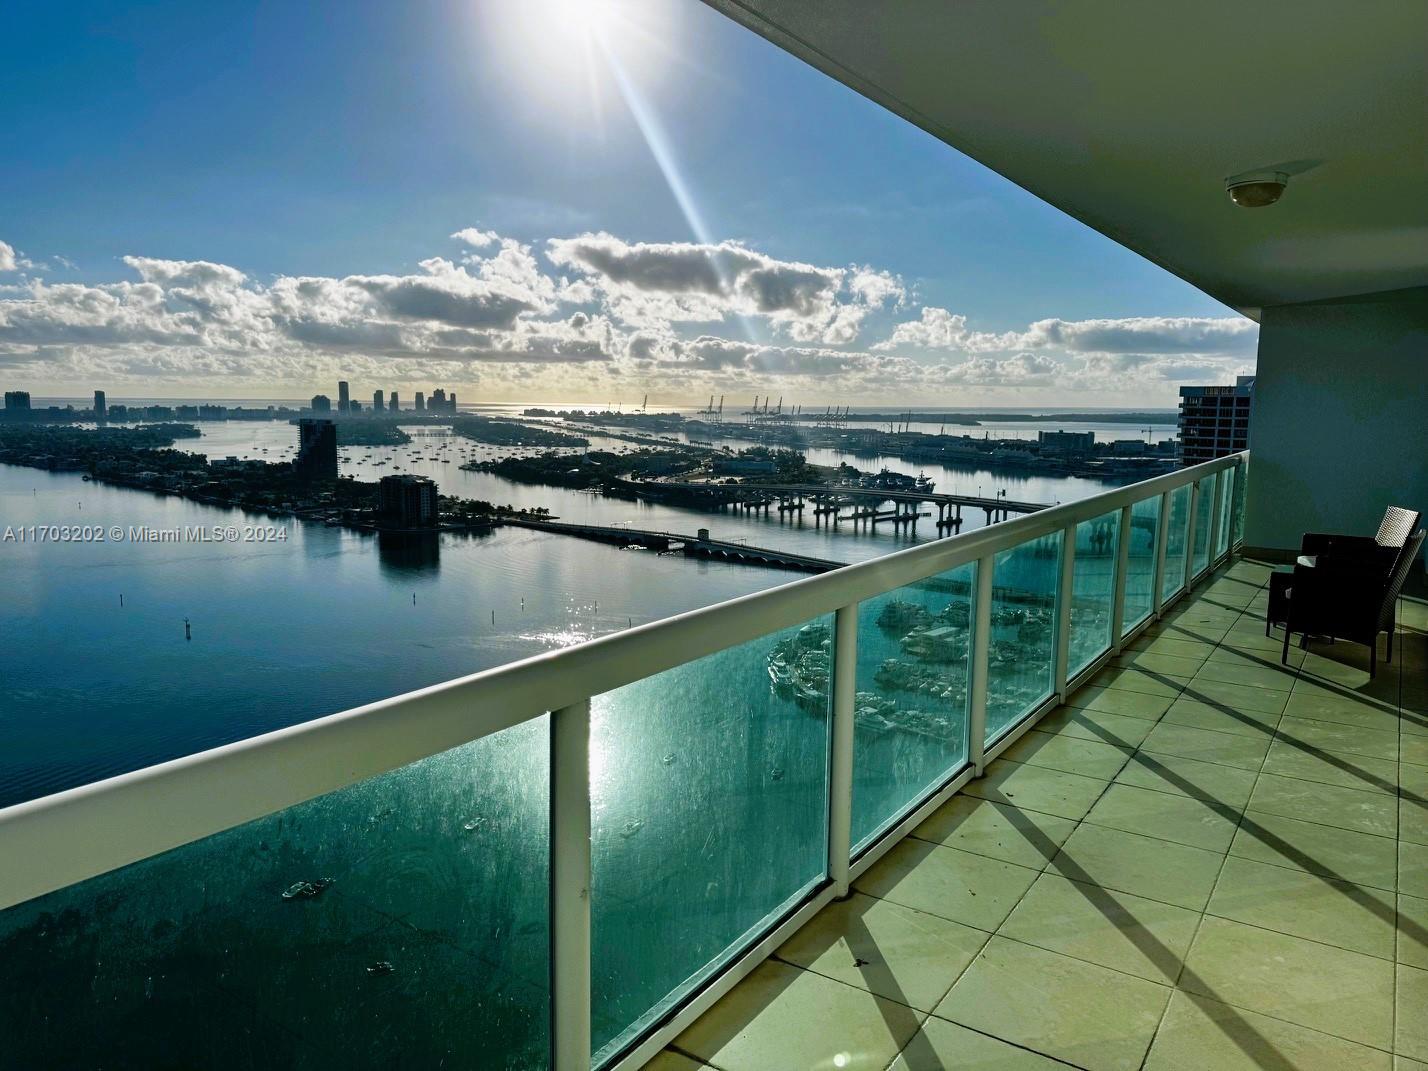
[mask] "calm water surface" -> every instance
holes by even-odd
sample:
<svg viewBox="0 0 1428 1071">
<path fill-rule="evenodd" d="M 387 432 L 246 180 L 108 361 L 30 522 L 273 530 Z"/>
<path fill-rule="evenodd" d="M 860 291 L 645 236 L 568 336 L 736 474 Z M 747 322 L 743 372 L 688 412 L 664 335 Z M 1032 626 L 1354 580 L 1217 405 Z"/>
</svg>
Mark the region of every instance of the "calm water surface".
<svg viewBox="0 0 1428 1071">
<path fill-rule="evenodd" d="M 12 976 L 41 979 L 0 1007 L 0 1036 L 15 1039 L 16 1066 L 544 1067 L 548 1035 L 547 924 L 548 718 L 541 719 L 0 914 L 0 953 Z M 0 544 L 0 805 L 9 804 L 788 581 L 798 574 L 654 555 L 514 529 L 415 544 L 84 482 L 80 477 L 0 465 L 0 525 L 174 526 L 249 523 L 286 526 L 287 541 L 262 544 Z M 767 668 L 778 644 L 818 642 L 820 621 L 810 633 L 766 637 L 595 699 L 593 709 L 595 1045 L 611 1050 L 755 927 L 821 880 L 827 773 L 827 700 L 800 701 L 772 687 Z M 459 471 L 460 461 L 498 453 L 426 428 L 407 448 L 344 448 L 344 470 L 368 479 L 398 470 L 433 475 L 446 493 L 551 508 L 563 518 L 715 533 L 851 562 L 933 536 L 934 528 L 874 534 L 626 502 Z M 953 726 L 942 738 L 859 727 L 855 795 L 861 831 L 883 824 L 919 787 L 959 764 L 962 708 L 933 698 L 917 704 Z M 280 459 L 291 452 L 291 426 L 212 424 L 192 450 Z M 1089 482 L 986 478 L 1014 498 L 1064 500 L 1099 489 Z M 870 627 L 858 670 L 861 690 L 898 644 Z M 907 594 L 935 614 L 958 596 L 940 588 Z M 940 490 L 975 490 L 976 474 L 936 472 Z"/>
</svg>

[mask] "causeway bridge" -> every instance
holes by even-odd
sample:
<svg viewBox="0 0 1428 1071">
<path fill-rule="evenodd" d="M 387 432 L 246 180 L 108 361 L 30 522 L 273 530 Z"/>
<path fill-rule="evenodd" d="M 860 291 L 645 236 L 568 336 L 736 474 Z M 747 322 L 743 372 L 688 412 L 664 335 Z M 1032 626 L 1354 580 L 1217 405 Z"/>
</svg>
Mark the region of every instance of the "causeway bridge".
<svg viewBox="0 0 1428 1071">
<path fill-rule="evenodd" d="M 511 517 L 501 519 L 502 525 L 557 533 L 626 547 L 633 545 L 660 552 L 678 552 L 690 557 L 782 568 L 813 573 L 827 572 L 845 566 L 844 562 L 816 558 L 776 549 L 711 539 L 707 529 L 702 529 L 695 535 L 620 526 L 602 526 Z"/>
<path fill-rule="evenodd" d="M 1012 500 L 1003 496 L 985 496 L 937 493 L 931 491 L 800 484 L 722 484 L 648 480 L 623 482 L 629 489 L 643 497 L 668 497 L 709 506 L 767 512 L 798 513 L 810 506 L 817 521 L 825 518 L 834 525 L 844 521 L 877 523 L 915 524 L 918 518 L 931 515 L 920 507 L 936 506 L 938 528 L 957 530 L 961 526 L 963 508 L 982 508 L 988 524 L 1015 514 L 1027 514 L 1049 508 L 1050 504 Z M 893 509 L 885 511 L 879 507 L 891 501 Z"/>
</svg>

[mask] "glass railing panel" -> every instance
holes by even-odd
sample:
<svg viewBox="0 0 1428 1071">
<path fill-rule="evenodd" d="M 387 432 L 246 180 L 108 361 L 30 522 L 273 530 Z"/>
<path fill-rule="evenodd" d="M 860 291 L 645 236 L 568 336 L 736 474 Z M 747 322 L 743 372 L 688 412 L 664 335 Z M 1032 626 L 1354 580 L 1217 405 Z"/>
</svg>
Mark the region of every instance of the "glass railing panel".
<svg viewBox="0 0 1428 1071">
<path fill-rule="evenodd" d="M 545 1069 L 549 1052 L 548 719 L 543 718 L 1 912 L 0 955 L 9 979 L 0 1009 L 0 1065 L 19 1068 L 100 1067 L 188 1068 L 487 1067 Z"/>
<path fill-rule="evenodd" d="M 1114 510 L 1101 516 L 1077 524 L 1073 570 L 1073 597 L 1069 615 L 1068 675 L 1073 677 L 1088 664 L 1110 648 L 1112 641 L 1114 584 L 1120 511 Z"/>
<path fill-rule="evenodd" d="M 1161 587 L 1162 601 L 1167 600 L 1183 588 L 1185 577 L 1185 561 L 1189 510 L 1192 492 L 1189 484 L 1174 489 L 1170 494 L 1167 524 L 1165 559 Z"/>
<path fill-rule="evenodd" d="M 1220 505 L 1214 541 L 1214 555 L 1217 560 L 1228 551 L 1234 504 L 1233 470 L 1222 470 L 1217 476 L 1217 494 Z"/>
<path fill-rule="evenodd" d="M 988 661 L 986 739 L 989 744 L 1015 725 L 1054 692 L 1055 622 L 1059 583 L 1059 561 L 1063 532 L 1057 531 L 995 555 Z"/>
<path fill-rule="evenodd" d="M 825 878 L 833 621 L 831 615 L 690 662 L 592 699 L 591 760 L 592 824 L 592 1034 L 598 1062 L 611 1056 L 731 958 Z"/>
<path fill-rule="evenodd" d="M 1199 499 L 1194 525 L 1192 549 L 1192 576 L 1197 576 L 1207 568 L 1209 560 L 1211 530 L 1214 502 L 1215 478 L 1211 476 L 1198 481 Z"/>
<path fill-rule="evenodd" d="M 1244 540 L 1245 501 L 1247 489 L 1248 463 L 1242 456 L 1240 462 L 1234 470 L 1232 502 L 1231 544 L 1238 545 Z"/>
<path fill-rule="evenodd" d="M 1158 526 L 1160 519 L 1160 495 L 1154 495 L 1132 505 L 1127 557 L 1127 568 L 1123 608 L 1122 633 L 1127 634 L 1153 612 L 1153 597 L 1154 567 Z"/>
<path fill-rule="evenodd" d="M 932 789 L 964 766 L 968 759 L 967 705 L 970 637 L 975 586 L 975 562 L 863 602 L 859 608 L 856 684 L 852 838 L 856 851 L 900 818 Z"/>
</svg>

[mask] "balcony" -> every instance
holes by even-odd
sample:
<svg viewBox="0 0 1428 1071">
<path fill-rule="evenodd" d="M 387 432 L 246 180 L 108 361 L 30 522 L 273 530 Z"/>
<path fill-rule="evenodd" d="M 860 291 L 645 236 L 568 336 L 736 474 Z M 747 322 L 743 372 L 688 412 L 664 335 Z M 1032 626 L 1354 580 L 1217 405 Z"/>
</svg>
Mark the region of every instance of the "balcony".
<svg viewBox="0 0 1428 1071">
<path fill-rule="evenodd" d="M 467 678 L 0 811 L 0 883 L 0 952 L 15 984 L 0 1016 L 13 1066 L 447 1066 L 533 1068 L 748 1068 L 1010 1066 L 1149 1067 L 1374 1067 L 1428 1055 L 1428 903 L 1421 898 L 1428 841 L 1428 615 L 1406 602 L 1398 657 L 1370 683 L 1361 648 L 1321 645 L 1283 665 L 1262 621 L 1268 565 L 1237 559 L 1249 465 L 1244 453 Z"/>
</svg>

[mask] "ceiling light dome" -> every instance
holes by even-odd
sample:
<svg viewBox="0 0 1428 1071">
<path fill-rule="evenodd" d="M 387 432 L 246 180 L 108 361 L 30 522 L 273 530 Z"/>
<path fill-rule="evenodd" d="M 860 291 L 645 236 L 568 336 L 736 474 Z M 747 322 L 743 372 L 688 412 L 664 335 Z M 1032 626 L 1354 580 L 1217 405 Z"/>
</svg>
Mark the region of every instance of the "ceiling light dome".
<svg viewBox="0 0 1428 1071">
<path fill-rule="evenodd" d="M 1226 179 L 1226 189 L 1232 201 L 1240 207 L 1251 208 L 1265 207 L 1276 203 L 1282 196 L 1288 181 L 1288 174 L 1282 171 L 1267 170 L 1247 172 Z"/>
</svg>

